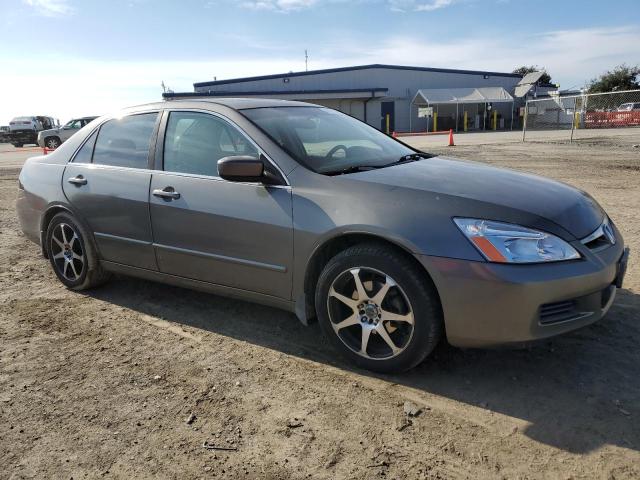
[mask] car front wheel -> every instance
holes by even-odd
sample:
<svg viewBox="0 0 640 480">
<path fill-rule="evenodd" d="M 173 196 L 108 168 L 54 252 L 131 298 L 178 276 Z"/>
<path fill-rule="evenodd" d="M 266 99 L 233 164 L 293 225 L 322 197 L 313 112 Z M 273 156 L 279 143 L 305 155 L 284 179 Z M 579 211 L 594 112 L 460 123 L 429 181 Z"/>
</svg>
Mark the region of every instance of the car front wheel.
<svg viewBox="0 0 640 480">
<path fill-rule="evenodd" d="M 366 244 L 351 247 L 337 255 L 327 263 L 319 278 L 315 302 L 321 328 L 331 343 L 348 359 L 357 365 L 370 370 L 387 373 L 407 370 L 422 362 L 438 343 L 442 329 L 442 317 L 439 299 L 434 287 L 419 266 L 405 255 L 383 245 Z"/>
<path fill-rule="evenodd" d="M 45 146 L 49 149 L 55 149 L 59 147 L 61 143 L 59 139 L 55 137 L 48 137 L 45 142 Z"/>
</svg>

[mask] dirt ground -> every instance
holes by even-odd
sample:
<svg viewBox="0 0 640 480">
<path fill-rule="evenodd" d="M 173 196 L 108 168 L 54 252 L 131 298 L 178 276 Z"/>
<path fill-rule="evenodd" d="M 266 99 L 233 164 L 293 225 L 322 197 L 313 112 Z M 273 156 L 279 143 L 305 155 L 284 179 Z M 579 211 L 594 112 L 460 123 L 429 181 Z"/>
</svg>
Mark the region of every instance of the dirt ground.
<svg viewBox="0 0 640 480">
<path fill-rule="evenodd" d="M 588 190 L 607 209 L 633 251 L 625 285 L 606 319 L 581 331 L 520 349 L 458 350 L 443 344 L 423 365 L 404 375 L 376 375 L 346 366 L 321 338 L 317 324 L 305 329 L 292 314 L 257 305 L 123 277 L 87 294 L 69 292 L 59 283 L 37 248 L 21 235 L 14 208 L 17 189 L 17 168 L 0 168 L 0 478 L 395 478 L 640 479 L 640 288 L 640 149 L 631 145 L 640 139 L 628 138 L 616 140 L 594 139 L 578 144 L 529 143 L 440 148 L 440 152 L 549 176 Z M 404 413 L 405 402 L 413 402 L 422 412 L 411 418 Z M 202 446 L 206 443 L 231 450 L 210 450 Z"/>
</svg>

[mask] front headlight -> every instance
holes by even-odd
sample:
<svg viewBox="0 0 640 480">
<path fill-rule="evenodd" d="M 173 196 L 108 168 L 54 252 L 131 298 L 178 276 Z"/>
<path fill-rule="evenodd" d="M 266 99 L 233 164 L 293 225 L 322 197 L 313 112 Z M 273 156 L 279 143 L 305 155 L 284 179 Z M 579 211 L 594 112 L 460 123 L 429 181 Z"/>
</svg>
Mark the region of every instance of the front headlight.
<svg viewBox="0 0 640 480">
<path fill-rule="evenodd" d="M 474 245 L 488 261 L 502 263 L 529 263 L 550 262 L 577 259 L 581 256 L 573 247 L 563 240 L 551 234 L 531 229 L 517 225 L 487 220 L 463 218 L 454 218 L 454 221 L 463 233 Z"/>
</svg>

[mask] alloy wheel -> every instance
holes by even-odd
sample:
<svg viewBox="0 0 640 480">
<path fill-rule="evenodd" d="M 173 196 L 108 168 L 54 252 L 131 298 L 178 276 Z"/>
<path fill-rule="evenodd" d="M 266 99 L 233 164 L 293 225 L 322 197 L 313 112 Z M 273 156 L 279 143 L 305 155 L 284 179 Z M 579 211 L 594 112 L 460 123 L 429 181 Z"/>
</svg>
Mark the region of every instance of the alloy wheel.
<svg viewBox="0 0 640 480">
<path fill-rule="evenodd" d="M 53 261 L 59 273 L 66 279 L 73 282 L 78 280 L 82 275 L 85 268 L 85 257 L 80 238 L 72 226 L 65 223 L 61 223 L 55 226 L 51 236 L 51 250 Z"/>
<path fill-rule="evenodd" d="M 51 138 L 47 140 L 46 144 L 47 148 L 51 149 L 55 149 L 59 146 L 59 142 L 55 138 Z"/>
<path fill-rule="evenodd" d="M 386 360 L 402 353 L 410 343 L 414 329 L 414 319 L 413 310 L 407 296 L 400 286 L 389 276 L 380 271 L 365 267 L 356 267 L 343 272 L 335 278 L 329 290 L 327 304 L 331 324 L 335 333 L 348 348 L 359 355 L 372 360 Z"/>
</svg>

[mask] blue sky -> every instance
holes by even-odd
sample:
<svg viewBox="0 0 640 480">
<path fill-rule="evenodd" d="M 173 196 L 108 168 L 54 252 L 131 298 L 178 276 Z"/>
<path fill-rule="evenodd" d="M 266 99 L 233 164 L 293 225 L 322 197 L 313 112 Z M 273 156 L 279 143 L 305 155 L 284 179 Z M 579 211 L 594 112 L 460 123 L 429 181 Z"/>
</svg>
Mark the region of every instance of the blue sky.
<svg viewBox="0 0 640 480">
<path fill-rule="evenodd" d="M 121 0 L 0 0 L 0 123 L 5 124 L 13 115 L 52 114 L 64 121 L 74 115 L 101 114 L 123 106 L 160 99 L 162 81 L 176 91 L 191 91 L 195 81 L 304 70 L 304 49 L 309 49 L 309 69 L 380 63 L 503 71 L 525 64 L 543 65 L 562 88 L 579 87 L 596 75 L 620 63 L 640 64 L 640 0 L 599 1 L 457 0 Z"/>
</svg>

